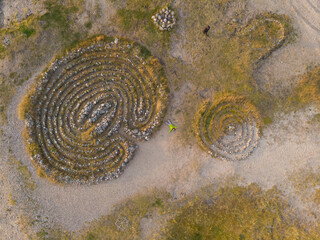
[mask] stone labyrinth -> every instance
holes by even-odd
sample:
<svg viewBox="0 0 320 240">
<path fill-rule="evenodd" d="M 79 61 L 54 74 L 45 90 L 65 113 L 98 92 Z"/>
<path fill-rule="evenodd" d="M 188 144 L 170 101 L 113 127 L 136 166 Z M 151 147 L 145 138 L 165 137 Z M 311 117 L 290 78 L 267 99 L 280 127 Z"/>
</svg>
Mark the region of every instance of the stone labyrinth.
<svg viewBox="0 0 320 240">
<path fill-rule="evenodd" d="M 206 101 L 200 109 L 195 120 L 196 132 L 198 140 L 201 146 L 213 156 L 229 160 L 241 160 L 249 156 L 256 146 L 257 146 L 259 138 L 260 118 L 255 107 L 242 97 L 230 95 L 223 95 L 225 96 L 218 97 L 212 102 Z"/>
<path fill-rule="evenodd" d="M 132 159 L 137 146 L 135 140 L 149 140 L 152 133 L 161 123 L 166 110 L 168 98 L 168 89 L 164 71 L 159 63 L 146 49 L 131 41 L 100 36 L 79 45 L 79 47 L 66 53 L 66 55 L 55 60 L 26 97 L 28 103 L 24 114 L 26 121 L 26 139 L 32 161 L 53 181 L 67 183 L 97 183 L 118 177 L 127 163 Z"/>
</svg>

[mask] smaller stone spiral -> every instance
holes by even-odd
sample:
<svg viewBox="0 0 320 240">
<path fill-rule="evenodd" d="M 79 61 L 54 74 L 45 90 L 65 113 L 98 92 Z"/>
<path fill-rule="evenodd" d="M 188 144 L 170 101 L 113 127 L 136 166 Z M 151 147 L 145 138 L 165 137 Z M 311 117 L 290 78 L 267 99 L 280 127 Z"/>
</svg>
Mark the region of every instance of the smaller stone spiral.
<svg viewBox="0 0 320 240">
<path fill-rule="evenodd" d="M 260 118 L 255 107 L 251 104 L 243 97 L 228 94 L 223 96 L 218 97 L 212 101 L 205 101 L 196 116 L 195 120 L 196 134 L 200 144 L 205 150 L 215 157 L 220 157 L 229 160 L 240 160 L 248 157 L 257 145 L 259 138 Z"/>
</svg>

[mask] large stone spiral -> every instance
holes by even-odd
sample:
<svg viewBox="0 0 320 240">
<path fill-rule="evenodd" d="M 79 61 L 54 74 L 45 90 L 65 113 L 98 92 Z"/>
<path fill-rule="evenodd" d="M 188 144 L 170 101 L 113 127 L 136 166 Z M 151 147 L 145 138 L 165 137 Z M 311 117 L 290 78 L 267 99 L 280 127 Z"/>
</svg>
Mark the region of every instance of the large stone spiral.
<svg viewBox="0 0 320 240">
<path fill-rule="evenodd" d="M 167 106 L 168 90 L 164 73 L 158 61 L 150 55 L 146 49 L 131 41 L 100 36 L 86 42 L 62 57 L 55 60 L 43 75 L 30 95 L 30 101 L 26 115 L 27 125 L 27 141 L 32 160 L 45 172 L 47 176 L 57 182 L 78 183 L 88 182 L 95 183 L 115 178 L 119 176 L 127 162 L 131 159 L 137 147 L 134 140 L 148 140 L 153 132 L 160 124 Z"/>
<path fill-rule="evenodd" d="M 206 101 L 200 109 L 195 119 L 196 132 L 199 142 L 203 148 L 215 157 L 220 157 L 229 160 L 240 160 L 248 157 L 258 143 L 259 137 L 260 118 L 254 106 L 248 102 L 245 98 L 228 94 L 227 95 L 218 97 L 212 102 Z"/>
</svg>

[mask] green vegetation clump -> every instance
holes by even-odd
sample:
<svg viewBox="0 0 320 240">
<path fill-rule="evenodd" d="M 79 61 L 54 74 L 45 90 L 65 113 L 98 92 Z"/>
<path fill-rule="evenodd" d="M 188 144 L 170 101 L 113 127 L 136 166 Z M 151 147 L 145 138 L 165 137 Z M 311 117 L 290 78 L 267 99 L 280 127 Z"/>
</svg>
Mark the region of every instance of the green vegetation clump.
<svg viewBox="0 0 320 240">
<path fill-rule="evenodd" d="M 271 117 L 268 116 L 263 119 L 263 123 L 264 125 L 268 125 L 272 123 L 273 122 Z"/>
<path fill-rule="evenodd" d="M 21 32 L 25 34 L 27 38 L 28 38 L 35 33 L 35 29 L 34 28 L 30 28 L 26 26 L 21 26 L 20 29 Z"/>
<path fill-rule="evenodd" d="M 127 163 L 132 159 L 137 146 L 133 139 L 141 140 L 149 140 L 152 134 L 160 125 L 166 110 L 168 99 L 168 90 L 166 78 L 158 60 L 151 56 L 150 52 L 145 48 L 128 40 L 102 36 L 97 36 L 80 44 L 76 48 L 69 50 L 67 54 L 54 60 L 51 65 L 42 75 L 36 84 L 24 98 L 19 107 L 19 116 L 26 120 L 26 126 L 25 137 L 29 154 L 36 167 L 41 168 L 50 180 L 62 183 L 97 183 L 119 177 Z M 67 91 L 71 86 L 74 91 Z M 123 133 L 119 134 L 120 129 L 123 129 Z M 61 70 L 66 75 L 60 75 Z M 72 125 L 72 132 L 68 127 Z"/>
<path fill-rule="evenodd" d="M 0 58 L 3 58 L 1 56 L 5 57 L 1 54 L 4 53 L 6 48 L 4 46 L 1 42 L 0 44 Z"/>
<path fill-rule="evenodd" d="M 7 119 L 6 114 L 7 106 L 10 102 L 11 100 L 10 96 L 12 96 L 15 92 L 15 90 L 11 83 L 7 81 L 3 75 L 0 75 L 0 124 L 2 124 L 6 123 Z"/>
<path fill-rule="evenodd" d="M 92 22 L 88 21 L 87 23 L 86 21 L 85 27 L 89 29 L 93 28 L 92 27 Z"/>
<path fill-rule="evenodd" d="M 74 46 L 78 43 L 85 33 L 79 32 L 74 24 L 74 18 L 76 13 L 80 11 L 83 6 L 84 2 L 83 0 L 77 2 L 72 0 L 65 1 L 57 0 L 48 0 L 44 2 L 47 12 L 39 17 L 39 20 L 44 23 L 43 28 L 46 29 L 51 29 L 57 30 L 61 38 L 60 41 L 64 42 L 66 46 Z"/>
<path fill-rule="evenodd" d="M 149 0 L 130 0 L 123 4 L 122 4 L 116 0 L 114 2 L 120 6 L 121 6 L 117 11 L 117 17 L 113 21 L 118 24 L 123 31 L 127 32 L 131 32 L 138 36 L 145 41 L 147 45 L 152 45 L 156 42 L 161 44 L 164 46 L 168 46 L 170 41 L 171 31 L 161 31 L 155 26 L 151 17 L 156 13 L 163 7 L 168 5 L 171 1 L 165 1 L 155 0 L 157 1 Z"/>
<path fill-rule="evenodd" d="M 63 4 L 58 1 L 46 1 L 45 4 L 46 10 L 47 8 L 47 13 L 46 13 L 38 18 L 45 23 L 44 28 L 55 28 L 60 30 L 62 34 L 63 35 L 67 34 L 67 32 L 70 28 L 70 24 L 69 15 L 76 12 L 78 10 L 76 6 L 67 7 Z"/>
<path fill-rule="evenodd" d="M 70 240 L 70 233 L 66 232 L 68 231 L 63 231 L 58 229 L 52 228 L 45 228 L 35 234 L 29 239 L 34 240 L 43 240 L 47 239 L 54 240 Z"/>
</svg>

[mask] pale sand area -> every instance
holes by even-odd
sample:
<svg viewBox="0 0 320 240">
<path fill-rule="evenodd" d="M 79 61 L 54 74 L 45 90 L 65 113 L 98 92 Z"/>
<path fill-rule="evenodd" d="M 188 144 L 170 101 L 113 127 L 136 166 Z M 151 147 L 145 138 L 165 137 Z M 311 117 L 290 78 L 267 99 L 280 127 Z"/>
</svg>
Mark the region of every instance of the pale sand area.
<svg viewBox="0 0 320 240">
<path fill-rule="evenodd" d="M 249 159 L 239 162 L 230 162 L 213 159 L 197 147 L 181 146 L 175 134 L 169 134 L 165 125 L 157 132 L 149 142 L 139 144 L 139 150 L 120 178 L 110 182 L 93 186 L 70 186 L 62 187 L 48 182 L 37 177 L 26 153 L 21 133 L 23 129 L 23 121 L 18 119 L 17 107 L 28 86 L 36 79 L 38 72 L 23 86 L 19 88 L 10 106 L 8 113 L 8 126 L 3 128 L 6 135 L 10 136 L 4 144 L 11 147 L 17 159 L 21 160 L 32 173 L 32 177 L 39 187 L 34 191 L 34 197 L 42 207 L 44 215 L 50 218 L 52 222 L 56 222 L 72 230 L 76 230 L 81 227 L 84 222 L 96 219 L 101 215 L 109 213 L 113 205 L 137 193 L 146 192 L 153 188 L 164 188 L 177 197 L 191 192 L 206 184 L 215 183 L 230 176 L 236 175 L 241 179 L 241 183 L 256 182 L 266 189 L 276 185 L 289 196 L 294 196 L 288 178 L 292 171 L 309 166 L 314 167 L 319 166 L 320 150 L 318 132 L 318 126 L 313 126 L 308 122 L 316 111 L 302 111 L 295 114 L 281 115 L 276 122 L 264 130 L 263 135 L 257 148 Z M 298 28 L 299 35 L 295 43 L 278 50 L 268 59 L 263 63 L 257 75 L 261 87 L 267 89 L 272 88 L 284 89 L 296 83 L 295 77 L 305 70 L 305 66 L 309 64 L 316 64 L 320 62 L 318 32 L 307 24 L 294 10 L 289 1 L 255 1 L 249 4 L 249 8 L 278 11 L 290 15 Z M 172 106 L 179 100 L 180 92 L 173 93 Z M 301 209 L 308 209 L 305 205 L 293 201 Z M 315 14 L 312 19 L 316 24 L 320 17 Z M 167 118 L 174 120 L 175 116 L 169 111 Z M 298 4 L 305 4 L 310 2 L 306 0 Z M 15 230 L 7 229 L 8 237 L 10 232 Z M 1 158 L 2 163 L 7 159 Z M 17 221 L 12 221 L 13 226 Z"/>
</svg>

